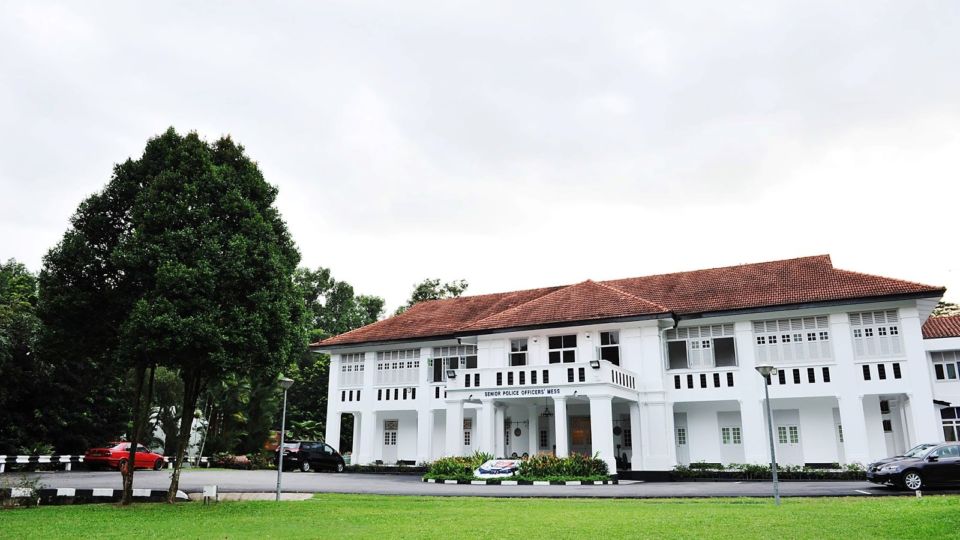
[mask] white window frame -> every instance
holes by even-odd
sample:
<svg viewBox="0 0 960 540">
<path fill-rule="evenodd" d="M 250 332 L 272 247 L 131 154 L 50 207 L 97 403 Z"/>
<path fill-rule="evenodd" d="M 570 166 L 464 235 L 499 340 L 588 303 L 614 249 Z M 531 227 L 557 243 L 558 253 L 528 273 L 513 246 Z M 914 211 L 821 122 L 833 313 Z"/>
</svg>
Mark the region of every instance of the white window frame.
<svg viewBox="0 0 960 540">
<path fill-rule="evenodd" d="M 736 368 L 739 363 L 738 353 L 734 327 L 732 323 L 705 326 L 683 327 L 665 331 L 664 355 L 667 369 L 716 369 Z M 716 367 L 715 339 L 732 339 L 734 354 L 734 365 Z M 687 368 L 670 368 L 669 342 L 684 342 L 686 346 Z"/>
<path fill-rule="evenodd" d="M 904 346 L 902 338 L 901 323 L 897 309 L 877 311 L 857 312 L 848 314 L 851 327 L 855 358 L 876 358 L 899 357 L 904 355 Z"/>
<path fill-rule="evenodd" d="M 573 363 L 577 362 L 577 346 L 579 339 L 577 334 L 565 334 L 561 335 L 548 336 L 547 340 L 548 348 L 547 357 L 548 363 L 551 363 L 550 358 L 551 353 L 558 352 L 560 357 L 560 364 L 565 363 Z M 550 348 L 550 342 L 551 338 L 559 338 L 561 341 L 561 348 Z M 574 346 L 567 346 L 562 342 L 569 337 L 574 337 Z M 567 351 L 573 351 L 573 358 L 572 362 L 566 362 L 565 359 Z"/>
<path fill-rule="evenodd" d="M 676 435 L 676 445 L 687 445 L 687 433 L 685 427 L 675 427 Z"/>
<path fill-rule="evenodd" d="M 526 366 L 529 362 L 529 353 L 528 338 L 516 338 L 510 340 L 510 351 L 508 354 L 508 366 Z M 522 363 L 514 363 L 514 358 L 518 359 L 522 359 Z"/>
<path fill-rule="evenodd" d="M 930 354 L 932 365 L 934 381 L 944 383 L 955 382 L 960 380 L 960 350 L 949 350 L 947 351 L 931 351 Z M 937 366 L 941 367 L 940 371 L 944 377 L 939 377 Z"/>
<path fill-rule="evenodd" d="M 617 365 L 620 365 L 622 360 L 622 352 L 620 349 L 620 339 L 619 330 L 609 330 L 607 331 L 601 331 L 599 334 L 600 344 L 598 348 L 598 359 L 602 359 L 604 350 L 611 349 L 617 349 Z M 608 343 L 604 345 L 604 340 L 605 334 L 607 339 Z"/>
<path fill-rule="evenodd" d="M 831 360 L 833 355 L 832 351 L 829 318 L 825 315 L 818 316 L 752 321 L 757 362 L 778 365 Z"/>
</svg>

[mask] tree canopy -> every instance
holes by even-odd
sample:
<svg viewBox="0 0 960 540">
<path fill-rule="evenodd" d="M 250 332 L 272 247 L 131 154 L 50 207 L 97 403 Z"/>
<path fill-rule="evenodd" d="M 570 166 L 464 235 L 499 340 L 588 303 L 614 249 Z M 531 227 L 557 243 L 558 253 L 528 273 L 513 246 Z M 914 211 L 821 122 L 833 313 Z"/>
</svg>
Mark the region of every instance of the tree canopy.
<svg viewBox="0 0 960 540">
<path fill-rule="evenodd" d="M 395 313 L 399 315 L 417 303 L 430 300 L 458 297 L 470 286 L 466 280 L 455 280 L 443 283 L 439 278 L 428 278 L 414 285 L 411 295 L 406 304 L 397 309 Z"/>
<path fill-rule="evenodd" d="M 103 190 L 80 204 L 63 239 L 47 256 L 41 277 L 43 314 L 54 330 L 51 342 L 55 348 L 80 339 L 85 357 L 139 370 L 160 364 L 179 373 L 184 388 L 177 458 L 182 458 L 199 395 L 211 380 L 251 374 L 271 379 L 304 349 L 304 302 L 293 277 L 300 256 L 274 204 L 277 190 L 266 182 L 258 168 L 228 136 L 209 144 L 194 133 L 182 136 L 172 129 L 149 141 L 141 158 L 116 165 L 112 179 Z M 179 467 L 175 471 L 171 491 L 176 489 Z"/>
</svg>

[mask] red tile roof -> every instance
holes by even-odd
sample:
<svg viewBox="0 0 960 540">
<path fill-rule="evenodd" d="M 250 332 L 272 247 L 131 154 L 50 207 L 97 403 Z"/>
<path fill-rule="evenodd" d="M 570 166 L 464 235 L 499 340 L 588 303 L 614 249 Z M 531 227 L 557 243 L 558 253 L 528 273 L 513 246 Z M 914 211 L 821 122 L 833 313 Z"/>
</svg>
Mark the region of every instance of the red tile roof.
<svg viewBox="0 0 960 540">
<path fill-rule="evenodd" d="M 911 282 L 836 269 L 827 255 L 601 282 L 587 281 L 573 285 L 423 302 L 398 315 L 320 342 L 314 346 L 324 347 L 485 333 L 494 330 L 619 318 L 675 314 L 687 315 L 743 309 L 773 307 L 841 300 L 911 295 L 935 297 L 942 296 L 946 289 Z"/>
<path fill-rule="evenodd" d="M 956 337 L 960 337 L 960 315 L 954 315 L 952 316 L 930 317 L 922 327 L 922 332 L 925 339 L 941 338 Z"/>
</svg>

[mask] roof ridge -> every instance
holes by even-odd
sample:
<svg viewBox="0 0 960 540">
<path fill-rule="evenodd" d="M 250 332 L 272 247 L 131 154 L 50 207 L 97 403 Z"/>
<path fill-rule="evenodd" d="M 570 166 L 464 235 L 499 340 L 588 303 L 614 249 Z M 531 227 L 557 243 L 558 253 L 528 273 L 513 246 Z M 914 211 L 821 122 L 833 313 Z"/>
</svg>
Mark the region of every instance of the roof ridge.
<svg viewBox="0 0 960 540">
<path fill-rule="evenodd" d="M 651 274 L 640 276 L 617 278 L 603 281 L 606 283 L 636 279 L 643 279 L 694 273 L 731 269 L 772 264 L 803 260 L 823 258 L 827 260 L 831 267 L 834 268 L 830 254 L 815 255 L 748 263 L 744 263 L 722 266 L 701 269 L 685 270 L 655 274 Z"/>
<path fill-rule="evenodd" d="M 506 309 L 492 313 L 483 318 L 474 320 L 465 325 L 457 329 L 462 330 L 470 328 L 472 326 L 479 324 L 488 319 L 496 316 L 516 310 L 530 303 L 550 296 L 585 282 L 574 284 L 572 284 L 561 286 L 555 290 L 543 295 L 541 295 Z"/>
<path fill-rule="evenodd" d="M 855 271 L 834 267 L 834 271 L 850 274 L 857 276 L 866 276 L 866 277 L 883 279 L 895 282 L 903 283 L 933 289 L 939 289 L 946 290 L 946 287 L 942 286 L 936 286 L 909 280 L 901 279 Z"/>
<path fill-rule="evenodd" d="M 619 293 L 627 296 L 641 301 L 659 308 L 666 312 L 670 312 L 671 310 L 665 306 L 659 303 L 633 294 L 603 282 L 592 282 L 602 287 L 615 291 Z"/>
</svg>

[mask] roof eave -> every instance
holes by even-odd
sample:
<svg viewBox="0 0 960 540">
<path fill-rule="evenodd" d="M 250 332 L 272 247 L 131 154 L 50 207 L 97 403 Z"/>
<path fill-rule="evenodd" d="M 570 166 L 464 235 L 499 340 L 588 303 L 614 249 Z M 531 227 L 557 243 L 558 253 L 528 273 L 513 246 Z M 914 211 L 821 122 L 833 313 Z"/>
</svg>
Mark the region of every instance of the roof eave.
<svg viewBox="0 0 960 540">
<path fill-rule="evenodd" d="M 811 302 L 763 306 L 725 310 L 721 310 L 678 314 L 681 319 L 691 319 L 779 311 L 784 311 L 835 306 L 886 302 L 902 300 L 911 300 L 929 298 L 940 298 L 947 290 L 941 289 L 937 291 L 933 291 L 864 297 L 859 297 Z"/>
</svg>

